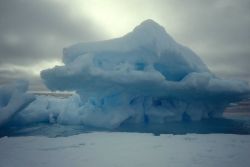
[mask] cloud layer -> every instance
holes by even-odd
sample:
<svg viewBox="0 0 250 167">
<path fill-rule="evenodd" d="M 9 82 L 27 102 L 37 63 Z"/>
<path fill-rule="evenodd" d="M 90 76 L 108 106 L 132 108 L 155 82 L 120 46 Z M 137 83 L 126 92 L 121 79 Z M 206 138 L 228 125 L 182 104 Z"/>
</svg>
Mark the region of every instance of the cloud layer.
<svg viewBox="0 0 250 167">
<path fill-rule="evenodd" d="M 250 2 L 246 0 L 232 1 L 234 0 L 220 0 L 204 1 L 192 0 L 187 2 L 172 0 L 161 0 L 153 1 L 131 0 L 120 2 L 113 0 L 105 1 L 89 0 L 68 2 L 70 1 L 46 0 L 41 1 L 23 0 L 18 1 L 12 0 L 0 1 L 0 84 L 14 78 L 23 77 L 32 78 L 35 69 L 40 70 L 44 63 L 50 66 L 61 60 L 62 53 L 62 48 L 80 41 L 94 41 L 119 36 L 130 31 L 135 26 L 145 19 L 151 18 L 162 24 L 173 37 L 178 41 L 190 47 L 200 56 L 213 72 L 223 77 L 228 77 L 247 80 L 250 78 L 248 61 L 250 63 L 250 47 L 249 49 L 250 37 L 249 33 L 250 25 Z"/>
</svg>

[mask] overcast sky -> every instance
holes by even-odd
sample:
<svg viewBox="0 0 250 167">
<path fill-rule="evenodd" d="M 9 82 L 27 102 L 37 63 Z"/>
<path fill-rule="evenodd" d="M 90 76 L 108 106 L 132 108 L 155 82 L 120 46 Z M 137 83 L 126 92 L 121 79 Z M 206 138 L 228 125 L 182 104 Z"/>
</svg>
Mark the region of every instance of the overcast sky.
<svg viewBox="0 0 250 167">
<path fill-rule="evenodd" d="M 121 36 L 130 31 L 144 20 L 148 19 L 152 19 L 164 26 L 167 32 L 178 42 L 187 46 L 197 53 L 213 72 L 219 76 L 225 78 L 240 79 L 250 81 L 250 0 L 208 0 L 204 1 L 198 0 L 191 0 L 187 1 L 179 0 L 126 0 L 122 1 L 112 0 L 35 0 L 0 0 L 0 84 L 6 83 L 17 78 L 25 78 L 31 81 L 31 90 L 44 90 L 45 88 L 39 78 L 39 74 L 42 69 L 53 67 L 55 65 L 61 64 L 62 48 L 78 42 L 102 40 Z"/>
</svg>

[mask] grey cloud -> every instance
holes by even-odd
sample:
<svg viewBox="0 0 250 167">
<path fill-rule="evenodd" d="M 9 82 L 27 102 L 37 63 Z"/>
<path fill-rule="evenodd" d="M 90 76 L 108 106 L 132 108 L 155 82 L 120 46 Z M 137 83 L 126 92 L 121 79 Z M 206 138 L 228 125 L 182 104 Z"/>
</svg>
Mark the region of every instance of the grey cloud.
<svg viewBox="0 0 250 167">
<path fill-rule="evenodd" d="M 46 0 L 41 1 L 41 0 L 36 1 L 30 0 L 10 0 L 6 1 L 0 1 L 0 64 L 7 63 L 12 64 L 25 65 L 43 60 L 60 59 L 62 48 L 77 41 L 86 40 L 86 41 L 99 39 L 103 36 L 102 32 L 98 30 L 98 25 L 91 22 L 88 18 L 78 19 L 74 18 L 68 10 L 66 5 Z"/>
<path fill-rule="evenodd" d="M 250 66 L 248 65 L 250 61 L 250 32 L 249 34 L 250 26 L 250 0 L 244 0 L 235 1 L 231 0 L 216 0 L 206 1 L 192 0 L 187 2 L 170 0 L 166 1 L 162 0 L 161 3 L 156 3 L 152 4 L 161 14 L 163 22 L 165 18 L 164 14 L 166 6 L 170 6 L 172 10 L 176 12 L 174 19 L 178 27 L 182 27 L 178 31 L 170 30 L 174 32 L 174 36 L 181 42 L 190 47 L 200 56 L 211 69 L 213 71 L 220 76 L 238 78 L 242 75 L 242 79 L 249 80 Z M 167 23 L 163 26 L 168 27 Z"/>
<path fill-rule="evenodd" d="M 152 1 L 136 0 L 128 1 L 118 2 L 127 8 L 126 12 L 136 13 L 135 18 L 125 18 L 128 19 L 135 19 L 137 17 L 144 18 L 143 14 L 151 13 L 153 17 L 156 17 L 172 36 L 179 42 L 191 48 L 200 56 L 213 72 L 220 76 L 228 78 L 237 78 L 249 80 L 250 68 L 248 64 L 250 61 L 250 32 L 250 0 L 212 0 L 208 1 L 192 0 L 187 1 L 177 0 L 158 0 Z M 0 1 L 0 66 L 3 64 L 12 64 L 25 66 L 42 61 L 60 60 L 61 56 L 62 48 L 77 42 L 85 40 L 85 41 L 100 40 L 106 38 L 108 35 L 98 23 L 93 22 L 92 18 L 85 17 L 80 19 L 73 16 L 68 7 L 69 2 L 65 1 L 39 0 L 8 0 L 4 1 Z M 87 0 L 83 4 L 83 9 L 88 7 Z M 1 76 L 5 75 L 1 72 L 0 75 L 0 82 L 4 80 Z M 172 15 L 167 15 L 170 13 L 166 10 L 171 10 Z M 21 77 L 29 74 L 22 73 Z"/>
<path fill-rule="evenodd" d="M 28 80 L 30 84 L 29 89 L 32 90 L 38 90 L 42 91 L 43 90 L 48 90 L 42 82 L 40 77 L 32 75 L 26 71 L 18 70 L 0 69 L 0 85 L 5 84 L 6 84 L 16 81 L 14 80 L 23 79 Z"/>
</svg>

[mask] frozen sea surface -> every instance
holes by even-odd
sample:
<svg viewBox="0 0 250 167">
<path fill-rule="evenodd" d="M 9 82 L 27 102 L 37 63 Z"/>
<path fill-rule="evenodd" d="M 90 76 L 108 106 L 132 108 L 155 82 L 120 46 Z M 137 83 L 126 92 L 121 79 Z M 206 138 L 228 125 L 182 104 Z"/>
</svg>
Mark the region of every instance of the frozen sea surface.
<svg viewBox="0 0 250 167">
<path fill-rule="evenodd" d="M 250 163 L 249 155 L 250 153 L 250 135 L 216 134 L 196 134 L 178 135 L 166 134 L 158 136 L 142 133 L 103 132 L 95 132 L 81 134 L 68 137 L 61 137 L 53 138 L 33 136 L 27 137 L 8 137 L 0 138 L 0 166 L 7 167 L 12 167 L 16 166 L 21 167 L 33 166 L 40 167 L 70 167 L 68 166 L 80 167 L 84 166 L 89 167 L 150 167 L 164 167 L 168 166 L 175 167 L 185 167 L 189 166 L 196 167 L 248 167 Z"/>
</svg>

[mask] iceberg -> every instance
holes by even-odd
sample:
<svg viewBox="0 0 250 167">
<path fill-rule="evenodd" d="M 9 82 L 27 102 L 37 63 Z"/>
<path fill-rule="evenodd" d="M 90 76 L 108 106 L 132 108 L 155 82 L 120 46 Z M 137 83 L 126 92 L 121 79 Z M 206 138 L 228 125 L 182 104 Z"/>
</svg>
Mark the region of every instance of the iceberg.
<svg viewBox="0 0 250 167">
<path fill-rule="evenodd" d="M 19 112 L 31 103 L 35 98 L 32 94 L 30 94 L 26 93 L 26 92 L 28 88 L 28 82 L 23 80 L 19 80 L 9 85 L 4 85 L 0 87 L 0 127 L 5 125 Z"/>
<path fill-rule="evenodd" d="M 47 87 L 53 91 L 75 91 L 79 96 L 76 101 L 69 99 L 66 100 L 76 103 L 73 110 L 65 110 L 56 114 L 59 122 L 83 124 L 92 126 L 114 128 L 125 122 L 130 123 L 141 123 L 145 124 L 156 123 L 163 123 L 171 121 L 189 121 L 220 117 L 227 105 L 231 102 L 239 100 L 250 93 L 250 88 L 248 82 L 222 79 L 213 74 L 197 55 L 190 49 L 178 43 L 166 32 L 164 28 L 152 20 L 145 20 L 131 32 L 119 38 L 97 42 L 83 43 L 79 43 L 63 49 L 63 66 L 55 66 L 54 68 L 43 70 L 40 75 Z M 64 103 L 71 104 L 68 102 L 63 102 Z"/>
</svg>

